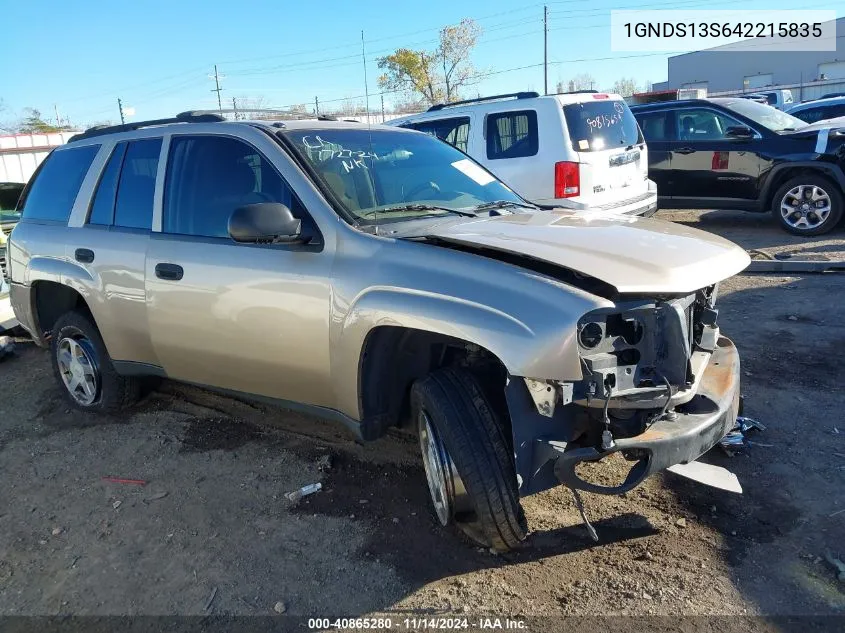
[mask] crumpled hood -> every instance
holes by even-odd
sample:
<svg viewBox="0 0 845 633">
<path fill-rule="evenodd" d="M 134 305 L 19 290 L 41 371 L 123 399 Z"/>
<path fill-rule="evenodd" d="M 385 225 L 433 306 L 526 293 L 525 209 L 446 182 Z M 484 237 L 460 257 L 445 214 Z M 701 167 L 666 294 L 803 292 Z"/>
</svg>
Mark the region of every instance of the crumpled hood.
<svg viewBox="0 0 845 633">
<path fill-rule="evenodd" d="M 613 286 L 621 293 L 688 293 L 718 282 L 738 273 L 748 266 L 750 259 L 745 251 L 728 240 L 709 233 L 664 221 L 623 216 L 593 219 L 561 210 L 499 216 L 438 224 L 417 230 L 402 237 L 425 236 L 469 246 L 479 246 L 535 258 L 596 278 Z"/>
</svg>

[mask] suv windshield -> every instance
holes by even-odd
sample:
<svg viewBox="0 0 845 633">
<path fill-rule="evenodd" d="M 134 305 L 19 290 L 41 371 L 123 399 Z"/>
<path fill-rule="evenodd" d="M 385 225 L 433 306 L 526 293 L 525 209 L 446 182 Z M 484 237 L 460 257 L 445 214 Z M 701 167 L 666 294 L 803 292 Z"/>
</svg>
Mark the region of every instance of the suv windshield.
<svg viewBox="0 0 845 633">
<path fill-rule="evenodd" d="M 618 100 L 596 100 L 586 102 L 569 104 L 562 107 L 564 112 L 573 150 L 577 152 L 598 151 L 630 146 L 643 142 L 636 120 L 625 102 Z"/>
<path fill-rule="evenodd" d="M 737 100 L 719 101 L 714 101 L 772 131 L 777 132 L 796 130 L 805 127 L 807 123 L 791 115 L 785 113 L 769 105 L 760 103 L 747 99 L 735 99 Z"/>
<path fill-rule="evenodd" d="M 404 220 L 413 218 L 465 212 L 486 203 L 504 201 L 518 206 L 525 205 L 524 201 L 487 171 L 465 155 L 445 142 L 424 134 L 404 130 L 315 128 L 280 131 L 310 164 L 349 214 L 361 223 Z"/>
</svg>

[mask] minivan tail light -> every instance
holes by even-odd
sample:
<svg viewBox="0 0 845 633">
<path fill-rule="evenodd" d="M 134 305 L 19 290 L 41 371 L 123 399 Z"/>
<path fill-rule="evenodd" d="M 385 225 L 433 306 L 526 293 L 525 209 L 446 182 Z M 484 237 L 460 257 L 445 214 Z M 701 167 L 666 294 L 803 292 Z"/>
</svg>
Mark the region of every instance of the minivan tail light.
<svg viewBox="0 0 845 633">
<path fill-rule="evenodd" d="M 608 99 L 610 95 L 603 93 L 596 93 L 592 95 L 594 99 Z"/>
<path fill-rule="evenodd" d="M 579 163 L 573 162 L 557 162 L 555 165 L 555 198 L 566 198 L 578 196 L 580 193 L 580 168 Z"/>
</svg>

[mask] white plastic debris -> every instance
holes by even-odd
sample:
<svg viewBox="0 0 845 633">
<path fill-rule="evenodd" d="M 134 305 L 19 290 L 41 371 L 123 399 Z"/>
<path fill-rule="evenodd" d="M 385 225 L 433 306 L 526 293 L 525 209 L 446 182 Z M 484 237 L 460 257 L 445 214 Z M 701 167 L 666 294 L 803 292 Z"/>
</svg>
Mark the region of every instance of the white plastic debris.
<svg viewBox="0 0 845 633">
<path fill-rule="evenodd" d="M 305 496 L 316 493 L 322 489 L 322 484 L 319 482 L 304 486 L 298 490 L 284 494 L 285 496 L 290 502 L 296 502 Z"/>
</svg>

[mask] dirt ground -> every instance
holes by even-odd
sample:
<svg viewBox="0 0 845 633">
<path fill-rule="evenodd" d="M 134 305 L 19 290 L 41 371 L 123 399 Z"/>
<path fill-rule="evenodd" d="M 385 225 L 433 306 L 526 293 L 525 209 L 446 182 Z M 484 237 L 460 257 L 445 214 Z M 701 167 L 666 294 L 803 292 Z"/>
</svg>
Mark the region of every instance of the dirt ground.
<svg viewBox="0 0 845 633">
<path fill-rule="evenodd" d="M 497 616 L 544 616 L 608 614 L 733 615 L 842 614 L 845 609 L 845 585 L 824 558 L 827 550 L 845 555 L 845 429 L 842 352 L 845 347 L 845 275 L 812 276 L 740 275 L 723 284 L 719 301 L 721 330 L 736 341 L 742 355 L 745 413 L 768 426 L 745 455 L 729 458 L 717 449 L 704 458 L 736 472 L 746 492 L 739 496 L 698 485 L 671 474 L 655 477 L 622 498 L 584 494 L 586 507 L 602 541 L 596 545 L 588 538 L 567 490 L 556 489 L 523 500 L 531 531 L 526 549 L 501 557 L 468 545 L 456 533 L 439 527 L 431 511 L 415 440 L 399 433 L 362 447 L 337 426 L 283 410 L 243 402 L 167 382 L 125 417 L 98 418 L 74 411 L 64 403 L 50 373 L 48 353 L 21 342 L 16 357 L 0 362 L 0 615 L 272 614 L 281 601 L 287 614 L 310 616 L 485 614 Z M 829 237 L 807 240 L 787 236 L 765 217 L 729 212 L 660 212 L 660 216 L 722 234 L 745 247 L 845 255 L 845 229 Z M 293 505 L 284 493 L 320 480 L 324 490 Z M 108 476 L 145 480 L 145 486 L 104 482 Z M 320 470 L 327 454 L 332 465 Z"/>
</svg>

